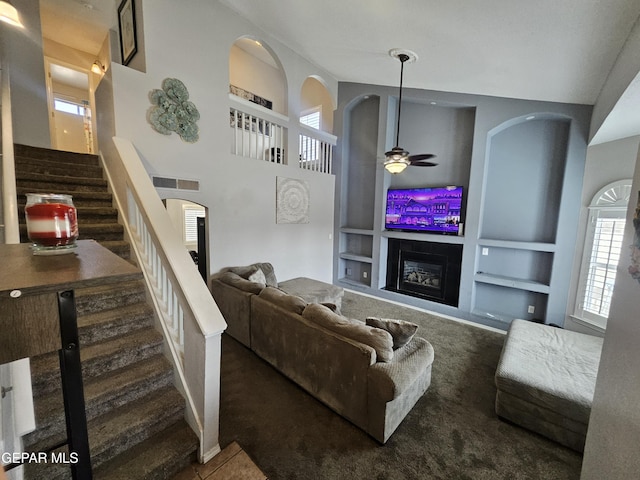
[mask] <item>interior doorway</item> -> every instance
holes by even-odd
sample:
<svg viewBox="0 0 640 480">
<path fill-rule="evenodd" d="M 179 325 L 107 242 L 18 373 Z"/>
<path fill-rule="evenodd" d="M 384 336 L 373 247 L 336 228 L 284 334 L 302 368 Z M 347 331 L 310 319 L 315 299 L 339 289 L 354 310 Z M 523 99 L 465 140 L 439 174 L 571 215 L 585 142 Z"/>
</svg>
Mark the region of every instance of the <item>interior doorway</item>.
<svg viewBox="0 0 640 480">
<path fill-rule="evenodd" d="M 51 144 L 53 149 L 82 153 L 95 153 L 97 150 L 93 109 L 93 93 L 92 76 L 89 71 L 57 60 L 46 58 L 45 63 L 50 126 Z"/>
<path fill-rule="evenodd" d="M 167 198 L 163 201 L 174 226 L 181 236 L 183 244 L 190 254 L 201 276 L 206 283 L 208 282 L 207 227 L 207 209 L 203 206 L 187 200 Z"/>
</svg>

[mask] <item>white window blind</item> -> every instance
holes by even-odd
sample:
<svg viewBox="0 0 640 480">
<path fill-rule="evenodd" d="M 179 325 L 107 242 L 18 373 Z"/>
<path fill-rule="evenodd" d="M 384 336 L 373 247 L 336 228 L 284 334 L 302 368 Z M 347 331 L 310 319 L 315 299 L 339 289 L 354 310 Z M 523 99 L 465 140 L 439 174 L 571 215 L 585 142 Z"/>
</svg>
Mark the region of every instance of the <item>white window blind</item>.
<svg viewBox="0 0 640 480">
<path fill-rule="evenodd" d="M 321 127 L 320 119 L 321 121 L 321 108 L 322 107 L 318 106 L 304 112 L 303 113 L 300 118 L 300 123 L 319 130 Z"/>
<path fill-rule="evenodd" d="M 615 281 L 617 268 L 621 253 L 625 222 L 625 218 L 596 218 L 594 234 L 585 288 L 583 307 L 584 311 L 607 318 L 609 314 L 609 310 Z"/>
<path fill-rule="evenodd" d="M 585 238 L 582 266 L 580 273 L 574 316 L 585 322 L 596 326 L 605 330 L 615 284 L 617 269 L 623 249 L 623 241 L 627 207 L 631 190 L 631 180 L 620 180 L 603 187 L 593 198 L 589 208 L 589 220 Z"/>
<path fill-rule="evenodd" d="M 185 206 L 183 210 L 184 216 L 184 243 L 197 243 L 198 238 L 197 233 L 197 217 L 205 217 L 205 212 L 204 208 Z"/>
</svg>

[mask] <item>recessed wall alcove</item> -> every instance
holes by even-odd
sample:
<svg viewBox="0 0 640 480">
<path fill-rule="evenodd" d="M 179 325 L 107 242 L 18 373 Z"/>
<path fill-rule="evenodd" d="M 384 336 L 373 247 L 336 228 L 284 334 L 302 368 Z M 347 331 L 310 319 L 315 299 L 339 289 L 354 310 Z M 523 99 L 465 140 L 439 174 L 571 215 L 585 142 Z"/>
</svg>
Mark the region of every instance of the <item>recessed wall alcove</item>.
<svg viewBox="0 0 640 480">
<path fill-rule="evenodd" d="M 286 116 L 288 108 L 287 80 L 283 69 L 277 57 L 258 40 L 250 37 L 242 37 L 235 41 L 230 50 L 229 57 L 229 84 L 273 102 L 271 110 Z"/>
<path fill-rule="evenodd" d="M 390 186 L 394 188 L 454 185 L 460 185 L 467 189 L 469 185 L 476 108 L 457 105 L 442 105 L 410 99 L 402 102 L 399 144 L 412 154 L 431 153 L 436 155 L 434 162 L 439 164 L 435 167 L 413 167 L 404 175 L 390 176 Z M 396 106 L 390 113 L 390 122 L 396 123 Z M 395 127 L 390 127 L 391 131 L 395 131 Z"/>
<path fill-rule="evenodd" d="M 349 112 L 349 123 L 347 143 L 348 167 L 347 177 L 349 182 L 345 185 L 347 201 L 342 203 L 345 209 L 342 216 L 344 227 L 372 230 L 374 226 L 374 216 L 376 196 L 375 186 L 376 184 L 377 152 L 380 98 L 376 96 L 366 96 L 356 103 Z"/>
<path fill-rule="evenodd" d="M 571 127 L 571 120 L 561 115 L 533 114 L 509 120 L 488 133 L 483 196 L 479 230 L 480 234 L 474 277 L 473 314 L 483 318 L 497 319 L 507 324 L 515 317 L 544 322 L 551 307 L 553 317 L 557 318 L 558 300 L 550 303 L 552 274 L 558 262 L 561 246 L 557 243 L 563 195 L 566 191 L 565 173 L 567 166 Z"/>
<path fill-rule="evenodd" d="M 481 238 L 513 241 L 553 243 L 555 239 L 563 184 L 569 135 L 569 120 L 555 117 L 536 118 L 529 120 L 525 119 L 489 135 L 481 229 Z"/>
</svg>

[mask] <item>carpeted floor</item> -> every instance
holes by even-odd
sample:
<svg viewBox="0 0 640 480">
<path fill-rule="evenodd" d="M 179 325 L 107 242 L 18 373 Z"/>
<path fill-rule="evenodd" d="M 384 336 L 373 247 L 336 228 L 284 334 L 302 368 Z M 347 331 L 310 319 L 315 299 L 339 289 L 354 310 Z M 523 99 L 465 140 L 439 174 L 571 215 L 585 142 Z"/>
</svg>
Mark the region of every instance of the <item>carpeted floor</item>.
<svg viewBox="0 0 640 480">
<path fill-rule="evenodd" d="M 493 377 L 504 339 L 503 334 L 460 323 L 441 317 L 346 291 L 342 311 L 348 317 L 363 319 L 369 315 L 405 319 L 419 324 L 418 334 L 432 343 L 435 353 L 431 386 L 384 446 L 316 400 L 229 336 L 223 335 L 221 383 L 220 444 L 222 448 L 236 440 L 271 480 L 288 479 L 447 479 L 464 480 L 529 479 L 534 480 L 579 479 L 582 456 L 538 435 L 498 419 L 494 412 L 495 387 Z"/>
</svg>

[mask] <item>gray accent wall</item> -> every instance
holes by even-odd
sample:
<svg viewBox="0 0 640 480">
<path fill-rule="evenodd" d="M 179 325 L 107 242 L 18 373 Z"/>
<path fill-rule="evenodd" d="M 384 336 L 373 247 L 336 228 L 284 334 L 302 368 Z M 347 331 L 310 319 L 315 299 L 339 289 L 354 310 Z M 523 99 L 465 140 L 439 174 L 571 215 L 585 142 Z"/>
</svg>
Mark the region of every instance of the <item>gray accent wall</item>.
<svg viewBox="0 0 640 480">
<path fill-rule="evenodd" d="M 571 275 L 572 261 L 576 239 L 591 106 L 585 106 L 409 89 L 404 90 L 399 144 L 413 154 L 435 152 L 437 167 L 410 167 L 398 175 L 391 175 L 382 168 L 384 153 L 395 145 L 397 88 L 351 83 L 340 83 L 335 123 L 335 132 L 343 139 L 336 156 L 337 186 L 334 282 L 355 290 L 503 329 L 516 317 L 563 325 Z M 389 238 L 462 244 L 463 253 L 459 304 L 457 308 L 384 290 L 386 274 L 387 246 Z M 384 213 L 387 189 L 391 187 L 435 187 L 461 184 L 464 188 L 463 210 L 464 232 L 460 236 L 384 231 Z M 377 135 L 371 132 L 377 118 Z"/>
</svg>

